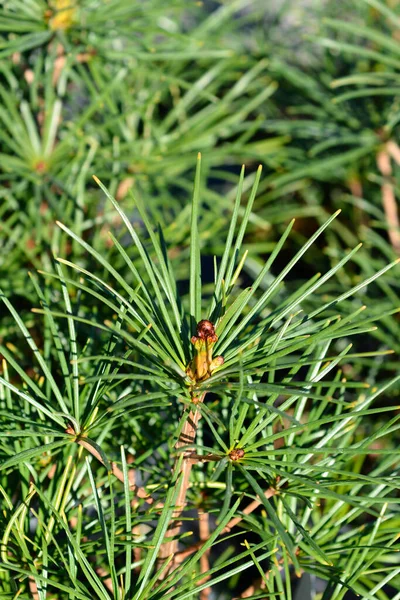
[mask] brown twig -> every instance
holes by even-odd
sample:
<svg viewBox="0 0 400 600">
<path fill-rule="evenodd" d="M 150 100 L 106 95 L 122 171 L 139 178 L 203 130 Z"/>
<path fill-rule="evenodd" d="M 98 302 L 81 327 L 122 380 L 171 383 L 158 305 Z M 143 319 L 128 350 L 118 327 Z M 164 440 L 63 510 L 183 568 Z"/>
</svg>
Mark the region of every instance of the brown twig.
<svg viewBox="0 0 400 600">
<path fill-rule="evenodd" d="M 154 498 L 142 487 L 137 486 L 135 482 L 135 473 L 134 469 L 130 469 L 128 473 L 129 486 L 130 490 L 134 492 L 137 497 L 145 500 L 149 504 L 153 504 Z M 84 448 L 102 464 L 106 467 L 105 463 L 99 451 L 88 441 L 83 437 L 76 436 L 76 443 Z M 111 462 L 111 471 L 115 477 L 123 483 L 124 481 L 124 475 L 122 470 L 113 462 Z M 77 435 L 73 429 L 70 425 L 66 430 L 66 432 L 72 435 Z M 163 507 L 162 503 L 157 503 L 156 507 Z"/>
<path fill-rule="evenodd" d="M 189 485 L 192 466 L 191 454 L 195 448 L 189 446 L 195 442 L 200 412 L 197 408 L 189 412 L 185 421 L 179 438 L 175 446 L 177 450 L 183 447 L 187 447 L 181 464 L 181 478 L 179 490 L 175 505 L 176 507 L 172 516 L 173 524 L 166 533 L 166 537 L 173 538 L 161 545 L 159 556 L 160 560 L 165 560 L 168 556 L 177 554 L 178 542 L 176 538 L 180 531 L 180 524 L 178 520 L 184 509 L 186 502 L 186 496 Z M 197 399 L 197 404 L 203 403 L 206 393 L 204 393 Z M 177 461 L 174 467 L 177 468 Z"/>
<path fill-rule="evenodd" d="M 114 590 L 113 586 L 112 579 L 109 575 L 109 572 L 105 569 L 103 567 L 99 566 L 100 567 L 94 567 L 96 572 L 102 580 L 103 585 L 107 588 L 108 591 L 113 592 Z"/>
<path fill-rule="evenodd" d="M 242 521 L 244 517 L 250 514 L 256 510 L 262 503 L 261 499 L 257 499 L 253 501 L 242 510 L 243 514 L 244 515 L 232 518 L 227 524 L 222 531 L 221 534 L 228 533 Z M 204 545 L 205 541 L 199 541 L 188 548 L 178 553 L 176 557 L 176 561 L 180 563 L 186 558 L 198 550 Z M 270 498 L 276 494 L 277 490 L 273 488 L 269 488 L 264 492 L 265 498 Z"/>
<path fill-rule="evenodd" d="M 259 578 L 254 582 L 247 588 L 243 591 L 239 597 L 232 599 L 234 600 L 238 600 L 244 598 L 251 598 L 257 591 L 265 589 L 265 583 L 263 579 Z M 269 597 L 270 596 L 265 596 L 265 600 Z"/>
<path fill-rule="evenodd" d="M 166 533 L 166 537 L 171 538 L 160 547 L 159 558 L 161 562 L 171 555 L 174 557 L 170 564 L 169 568 L 164 571 L 164 577 L 179 564 L 175 559 L 178 548 L 178 542 L 177 537 L 180 531 L 180 524 L 178 520 L 185 508 L 187 491 L 189 486 L 191 470 L 193 463 L 192 458 L 197 431 L 198 423 L 201 416 L 198 406 L 203 403 L 207 392 L 198 392 L 197 384 L 209 378 L 215 369 L 223 364 L 224 360 L 221 356 L 213 358 L 213 348 L 218 339 L 213 323 L 207 320 L 202 320 L 197 323 L 196 334 L 191 339 L 194 349 L 194 357 L 185 371 L 193 383 L 192 392 L 192 400 L 194 407 L 188 414 L 184 414 L 184 421 L 181 433 L 174 449 L 179 451 L 182 447 L 186 447 L 182 462 L 179 457 L 175 460 L 174 471 L 179 468 L 181 476 L 179 482 L 179 488 L 172 517 L 173 524 Z"/>
<path fill-rule="evenodd" d="M 400 153 L 396 144 L 389 142 L 377 155 L 377 165 L 380 172 L 383 177 L 383 182 L 381 187 L 382 195 L 382 202 L 388 226 L 388 234 L 392 247 L 400 255 L 400 224 L 398 215 L 397 204 L 392 179 L 392 167 L 390 157 L 392 155 L 396 161 L 400 159 Z"/>
<path fill-rule="evenodd" d="M 33 576 L 29 576 L 28 581 L 30 582 L 28 583 L 30 594 L 31 592 L 32 598 L 34 600 L 39 600 L 39 596 L 38 589 L 36 582 Z"/>
<path fill-rule="evenodd" d="M 348 184 L 351 193 L 353 197 L 363 199 L 363 189 L 361 179 L 358 175 L 354 175 L 348 180 Z M 360 222 L 365 225 L 367 225 L 368 220 L 365 212 L 357 203 L 354 207 L 354 218 L 355 222 Z"/>
<path fill-rule="evenodd" d="M 400 165 L 400 148 L 397 143 L 392 140 L 389 140 L 386 145 L 387 150 L 391 156 L 394 161 L 395 161 L 397 165 Z"/>
<path fill-rule="evenodd" d="M 243 509 L 243 516 L 236 517 L 230 520 L 227 524 L 222 531 L 222 533 L 228 533 L 237 525 L 242 521 L 245 515 L 248 515 L 255 511 L 262 503 L 262 501 L 259 497 L 254 500 L 248 506 Z M 268 499 L 275 495 L 278 491 L 274 488 L 269 488 L 265 491 L 264 496 Z"/>
<path fill-rule="evenodd" d="M 199 535 L 200 539 L 204 544 L 210 536 L 209 518 L 209 514 L 205 512 L 202 508 L 198 510 L 199 520 Z M 210 549 L 207 549 L 205 553 L 201 556 L 200 561 L 200 569 L 201 573 L 206 573 L 209 571 L 210 565 L 209 561 Z M 200 591 L 200 600 L 209 600 L 211 592 L 211 587 L 207 587 Z M 203 583 L 209 579 L 210 575 L 206 575 L 200 582 L 199 580 L 199 585 Z"/>
</svg>

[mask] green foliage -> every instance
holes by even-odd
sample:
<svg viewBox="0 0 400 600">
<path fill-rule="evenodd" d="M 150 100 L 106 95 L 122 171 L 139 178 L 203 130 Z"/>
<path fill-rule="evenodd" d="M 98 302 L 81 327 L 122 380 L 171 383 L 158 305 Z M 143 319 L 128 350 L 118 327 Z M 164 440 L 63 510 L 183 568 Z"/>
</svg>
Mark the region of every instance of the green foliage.
<svg viewBox="0 0 400 600">
<path fill-rule="evenodd" d="M 0 597 L 28 599 L 225 600 L 242 597 L 296 600 L 399 600 L 398 534 L 399 528 L 399 277 L 400 228 L 397 220 L 399 91 L 398 6 L 395 0 L 363 0 L 356 4 L 243 1 L 197 3 L 117 0 L 0 0 L 0 177 Z M 197 323 L 204 318 L 214 323 L 212 338 L 198 338 Z"/>
<path fill-rule="evenodd" d="M 136 203 L 149 238 L 141 236 L 106 188 L 99 182 L 129 232 L 133 248 L 112 236 L 116 248 L 132 273 L 127 280 L 95 249 L 60 222 L 60 227 L 98 261 L 104 276 L 59 257 L 56 272 L 32 279 L 42 306 L 44 355 L 7 297 L 2 297 L 38 364 L 31 375 L 19 365 L 16 352 L 2 345 L 6 368 L 1 379 L 3 403 L 2 489 L 6 505 L 2 560 L 10 593 L 15 585 L 12 573 L 22 575 L 22 587 L 29 576 L 42 596 L 57 589 L 73 597 L 110 597 L 101 580 L 106 578 L 113 597 L 151 598 L 168 597 L 186 598 L 214 583 L 237 576 L 242 570 L 269 558 L 269 577 L 265 584 L 272 595 L 278 593 L 290 564 L 329 581 L 339 599 L 347 588 L 365 593 L 371 564 L 377 571 L 390 558 L 397 535 L 396 460 L 388 434 L 399 430 L 398 418 L 391 404 L 377 406 L 376 402 L 399 378 L 377 387 L 344 379 L 338 367 L 351 361 L 380 360 L 381 352 L 350 353 L 351 342 L 339 350 L 338 341 L 369 332 L 376 317 L 364 314 L 363 305 L 341 319 L 340 305 L 381 273 L 302 316 L 301 305 L 355 256 L 358 246 L 320 279 L 313 277 L 292 295 L 282 294 L 281 283 L 337 215 L 333 215 L 273 279 L 265 292 L 259 287 L 278 259 L 294 222 L 290 223 L 256 280 L 244 290 L 237 286 L 243 264 L 240 248 L 256 193 L 259 174 L 237 230 L 242 174 L 223 256 L 216 263 L 215 284 L 211 293 L 202 294 L 198 221 L 201 217 L 199 160 L 192 209 L 189 306 L 181 295 L 174 274 L 174 263 L 161 231 L 155 232 L 141 202 Z M 189 494 L 189 505 L 210 510 L 218 525 L 206 544 L 165 578 L 153 569 L 171 518 L 180 486 L 179 468 L 170 473 L 168 467 L 180 434 L 180 405 L 184 410 L 181 422 L 190 417 L 195 396 L 205 392 L 213 398 L 193 410 L 201 410 L 200 440 L 194 450 L 200 464 Z M 191 359 L 190 336 L 197 318 L 211 315 L 219 337 L 215 350 L 225 361 L 206 381 L 192 382 L 185 371 Z M 200 558 L 208 547 L 220 541 L 225 526 L 247 500 L 258 497 L 265 511 L 244 521 L 238 539 L 246 549 L 219 563 L 204 573 L 199 572 Z M 123 442 L 128 439 L 134 458 L 134 476 L 162 507 L 161 513 L 128 486 L 128 469 Z M 110 320 L 98 322 L 86 298 L 92 295 L 110 311 Z M 374 452 L 381 460 L 365 474 L 363 467 L 373 445 L 383 439 Z M 111 459 L 121 463 L 125 484 L 115 481 Z M 7 492 L 12 481 L 19 481 L 17 508 Z M 385 422 L 365 430 L 365 418 L 379 414 Z M 340 559 L 350 554 L 356 566 L 349 575 Z M 354 522 L 350 536 L 342 527 Z M 374 519 L 387 525 L 381 533 Z M 82 448 L 92 456 L 84 460 Z M 143 558 L 132 561 L 136 551 Z M 362 521 L 371 518 L 370 528 Z"/>
<path fill-rule="evenodd" d="M 48 4 L 38 0 L 30 2 L 3 2 L 0 8 L 0 27 L 4 32 L 1 69 L 1 155 L 5 188 L 2 193 L 0 211 L 9 241 L 2 243 L 1 278 L 15 265 L 39 266 L 57 242 L 52 223 L 67 214 L 74 220 L 77 234 L 82 235 L 102 220 L 107 225 L 112 216 L 99 212 L 99 194 L 90 177 L 94 171 L 125 204 L 126 212 L 130 211 L 128 190 L 134 184 L 145 202 L 151 201 L 161 222 L 168 223 L 177 218 L 187 193 L 197 151 L 206 151 L 203 175 L 229 181 L 229 168 L 255 158 L 273 156 L 282 146 L 285 138 L 278 136 L 258 143 L 252 139 L 259 125 L 253 116 L 274 92 L 275 86 L 267 72 L 265 59 L 246 54 L 244 34 L 237 35 L 238 29 L 257 17 L 257 3 L 250 15 L 242 15 L 243 1 L 223 6 L 208 16 L 200 5 L 187 14 L 183 11 L 184 2 L 173 2 L 165 15 L 165 2 L 134 3 L 118 0 L 107 3 L 91 0 L 79 3 L 58 0 Z M 64 27 L 52 28 L 52 20 L 57 14 L 71 17 Z"/>
</svg>

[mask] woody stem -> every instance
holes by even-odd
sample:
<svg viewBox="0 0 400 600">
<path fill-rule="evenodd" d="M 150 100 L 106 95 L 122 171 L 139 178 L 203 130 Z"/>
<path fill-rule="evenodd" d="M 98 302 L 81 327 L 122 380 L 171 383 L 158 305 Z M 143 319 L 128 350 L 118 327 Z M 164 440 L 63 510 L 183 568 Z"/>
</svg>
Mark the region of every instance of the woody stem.
<svg viewBox="0 0 400 600">
<path fill-rule="evenodd" d="M 191 455 L 195 447 L 187 447 L 180 467 L 181 478 L 179 491 L 176 501 L 176 506 L 171 519 L 172 525 L 166 533 L 166 537 L 173 538 L 161 545 L 159 557 L 162 561 L 172 554 L 175 556 L 178 549 L 178 541 L 176 538 L 180 532 L 181 524 L 177 521 L 181 515 L 185 507 L 186 501 L 186 496 L 190 481 L 190 476 L 193 463 L 191 459 Z M 199 409 L 195 409 L 190 411 L 184 423 L 179 439 L 175 445 L 176 451 L 189 444 L 194 444 L 196 438 L 198 423 L 201 416 Z M 205 392 L 195 400 L 198 405 L 203 402 L 206 394 Z M 175 461 L 174 470 L 178 467 L 178 457 Z M 182 418 L 186 418 L 184 414 Z"/>
</svg>

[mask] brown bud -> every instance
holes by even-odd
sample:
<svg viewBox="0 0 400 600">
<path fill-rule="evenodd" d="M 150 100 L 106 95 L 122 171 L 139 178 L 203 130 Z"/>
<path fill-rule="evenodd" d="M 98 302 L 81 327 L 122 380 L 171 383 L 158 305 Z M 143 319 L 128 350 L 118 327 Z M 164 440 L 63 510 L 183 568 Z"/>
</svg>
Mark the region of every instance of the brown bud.
<svg viewBox="0 0 400 600">
<path fill-rule="evenodd" d="M 236 448 L 229 453 L 229 456 L 232 461 L 236 461 L 244 457 L 245 453 L 245 451 L 241 448 Z"/>
<path fill-rule="evenodd" d="M 201 339 L 206 340 L 213 342 L 217 342 L 218 338 L 215 333 L 215 329 L 213 323 L 207 320 L 200 320 L 197 325 L 197 337 Z"/>
</svg>

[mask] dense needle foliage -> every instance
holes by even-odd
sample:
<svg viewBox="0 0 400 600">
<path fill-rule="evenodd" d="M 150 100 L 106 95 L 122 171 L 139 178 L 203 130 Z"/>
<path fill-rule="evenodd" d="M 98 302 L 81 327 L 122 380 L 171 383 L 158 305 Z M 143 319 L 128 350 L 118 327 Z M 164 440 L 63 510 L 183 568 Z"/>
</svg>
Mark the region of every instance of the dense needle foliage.
<svg viewBox="0 0 400 600">
<path fill-rule="evenodd" d="M 0 0 L 0 599 L 231 600 L 235 598 L 302 600 L 400 600 L 399 533 L 399 277 L 400 231 L 398 215 L 399 52 L 400 4 L 395 0 L 362 0 L 358 3 L 233 1 L 201 3 L 117 0 Z"/>
</svg>

